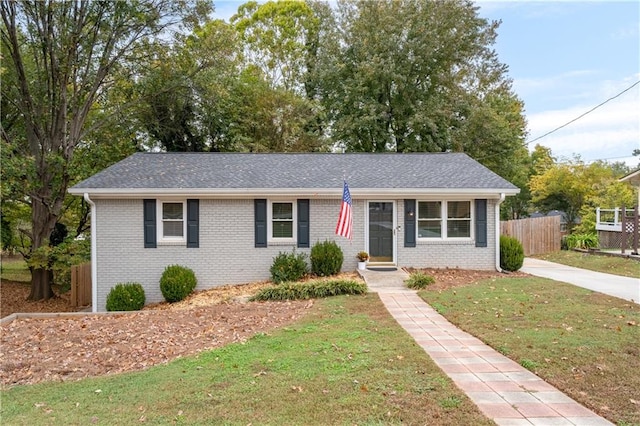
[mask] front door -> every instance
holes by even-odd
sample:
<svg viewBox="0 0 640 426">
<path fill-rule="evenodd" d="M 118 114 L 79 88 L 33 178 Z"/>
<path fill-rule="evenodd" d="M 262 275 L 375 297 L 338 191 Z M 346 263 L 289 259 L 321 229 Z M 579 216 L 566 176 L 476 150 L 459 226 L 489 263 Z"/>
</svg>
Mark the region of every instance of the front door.
<svg viewBox="0 0 640 426">
<path fill-rule="evenodd" d="M 394 259 L 395 236 L 394 215 L 394 202 L 390 201 L 372 201 L 368 203 L 368 249 L 370 257 L 370 262 L 393 263 Z"/>
</svg>

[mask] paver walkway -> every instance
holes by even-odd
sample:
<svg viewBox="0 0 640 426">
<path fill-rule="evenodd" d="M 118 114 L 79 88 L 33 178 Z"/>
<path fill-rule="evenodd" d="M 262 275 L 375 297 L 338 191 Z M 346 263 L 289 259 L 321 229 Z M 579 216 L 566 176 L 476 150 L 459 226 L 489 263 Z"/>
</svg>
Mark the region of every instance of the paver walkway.
<svg viewBox="0 0 640 426">
<path fill-rule="evenodd" d="M 525 258 L 523 266 L 520 271 L 533 275 L 569 283 L 584 288 L 627 300 L 636 303 L 640 303 L 640 279 L 621 276 L 587 270 L 533 258 Z"/>
<path fill-rule="evenodd" d="M 435 362 L 469 397 L 485 415 L 501 426 L 532 425 L 579 425 L 584 426 L 612 424 L 567 396 L 535 375 L 474 337 L 451 324 L 418 296 L 415 291 L 409 290 L 402 282 L 408 277 L 404 271 L 381 272 L 365 270 L 360 271 L 371 291 L 377 292 L 387 309 L 400 325 L 407 331 Z"/>
</svg>

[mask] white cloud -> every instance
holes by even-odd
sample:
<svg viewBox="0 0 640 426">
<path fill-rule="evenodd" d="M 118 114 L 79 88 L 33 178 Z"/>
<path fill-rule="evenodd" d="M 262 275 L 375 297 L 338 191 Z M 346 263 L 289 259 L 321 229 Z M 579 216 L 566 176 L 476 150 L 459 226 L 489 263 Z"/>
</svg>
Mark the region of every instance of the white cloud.
<svg viewBox="0 0 640 426">
<path fill-rule="evenodd" d="M 632 89 L 563 128 L 530 144 L 531 149 L 537 144 L 549 147 L 555 156 L 563 158 L 571 158 L 578 153 L 583 160 L 610 159 L 624 159 L 631 166 L 637 166 L 639 158 L 631 157 L 632 150 L 640 148 L 640 84 Z M 571 121 L 593 108 L 597 103 L 590 105 L 581 102 L 566 108 L 543 111 L 527 115 L 530 142 L 531 141 Z M 605 81 L 592 88 L 592 99 L 597 99 L 601 102 L 616 95 L 639 79 L 637 75 L 618 81 Z"/>
</svg>

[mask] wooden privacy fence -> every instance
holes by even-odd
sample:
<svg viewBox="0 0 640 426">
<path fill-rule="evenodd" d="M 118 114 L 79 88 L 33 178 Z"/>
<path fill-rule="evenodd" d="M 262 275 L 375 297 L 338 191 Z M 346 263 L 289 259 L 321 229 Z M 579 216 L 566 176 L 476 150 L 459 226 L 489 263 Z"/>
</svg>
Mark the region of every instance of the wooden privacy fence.
<svg viewBox="0 0 640 426">
<path fill-rule="evenodd" d="M 530 218 L 507 221 L 502 221 L 500 227 L 501 235 L 505 235 L 513 237 L 520 241 L 523 246 L 525 256 L 548 253 L 549 252 L 560 250 L 561 246 L 561 239 L 560 216 L 547 216 L 545 217 Z"/>
<path fill-rule="evenodd" d="M 85 263 L 85 264 L 73 266 L 71 268 L 71 294 L 70 303 L 72 307 L 89 306 L 92 302 L 92 293 L 91 270 L 91 263 Z"/>
</svg>

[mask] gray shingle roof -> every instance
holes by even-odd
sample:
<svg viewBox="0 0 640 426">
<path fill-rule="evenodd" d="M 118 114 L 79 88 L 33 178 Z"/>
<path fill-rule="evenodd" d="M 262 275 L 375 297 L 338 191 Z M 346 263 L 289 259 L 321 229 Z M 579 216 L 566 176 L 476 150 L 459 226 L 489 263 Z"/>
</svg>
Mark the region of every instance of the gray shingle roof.
<svg viewBox="0 0 640 426">
<path fill-rule="evenodd" d="M 75 185 L 69 192 L 77 193 L 111 189 L 121 191 L 128 189 L 136 190 L 193 189 L 231 190 L 308 189 L 341 189 L 343 177 L 348 181 L 350 188 L 375 189 L 457 189 L 471 190 L 490 189 L 514 193 L 516 187 L 463 153 L 414 153 L 410 154 L 380 153 L 327 154 L 323 153 L 270 153 L 264 154 L 242 153 L 137 153 Z"/>
</svg>

